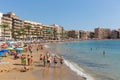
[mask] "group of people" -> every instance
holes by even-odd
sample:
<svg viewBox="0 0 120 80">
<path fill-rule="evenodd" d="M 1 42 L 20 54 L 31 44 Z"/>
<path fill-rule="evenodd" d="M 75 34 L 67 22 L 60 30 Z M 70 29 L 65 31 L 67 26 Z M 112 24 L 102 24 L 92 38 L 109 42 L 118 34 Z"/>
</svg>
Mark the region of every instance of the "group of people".
<svg viewBox="0 0 120 80">
<path fill-rule="evenodd" d="M 28 66 L 32 66 L 33 62 L 33 56 L 22 54 L 21 59 L 21 64 L 25 66 L 28 65 Z"/>
<path fill-rule="evenodd" d="M 64 59 L 63 56 L 59 57 L 55 55 L 56 56 L 51 56 L 49 53 L 45 55 L 40 54 L 40 62 L 44 64 L 43 65 L 44 67 L 48 67 L 49 68 L 53 62 L 54 66 L 55 67 L 56 67 L 58 63 L 63 64 L 64 63 Z"/>
<path fill-rule="evenodd" d="M 40 54 L 40 58 L 39 57 L 40 63 L 41 64 L 45 67 L 49 67 L 48 68 L 52 65 L 50 64 L 54 64 L 54 67 L 57 67 L 58 62 L 59 64 L 63 64 L 64 63 L 64 59 L 63 56 L 59 57 L 55 55 L 53 56 L 51 56 L 48 52 L 45 54 Z M 26 51 L 28 50 L 30 54 L 29 55 L 23 54 L 21 56 L 21 63 L 23 66 L 25 71 L 27 70 L 25 69 L 29 66 L 32 66 L 34 62 L 33 61 L 33 56 L 31 55 L 33 55 L 32 51 L 34 47 L 34 45 L 27 44 L 29 45 L 26 45 L 27 50 Z M 36 44 L 37 55 L 38 54 L 39 54 L 38 52 L 43 49 L 43 45 L 39 44 Z"/>
</svg>

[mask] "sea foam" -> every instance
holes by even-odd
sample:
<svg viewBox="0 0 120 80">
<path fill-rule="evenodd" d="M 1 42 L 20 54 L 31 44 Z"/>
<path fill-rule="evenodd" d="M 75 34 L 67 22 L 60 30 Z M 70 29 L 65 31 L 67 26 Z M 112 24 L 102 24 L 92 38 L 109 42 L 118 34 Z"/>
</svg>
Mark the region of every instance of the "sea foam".
<svg viewBox="0 0 120 80">
<path fill-rule="evenodd" d="M 85 80 L 94 80 L 94 78 L 88 74 L 86 73 L 85 72 L 85 71 L 76 64 L 67 60 L 63 61 L 65 62 L 65 66 L 66 65 L 73 71 L 77 73 L 77 75 L 81 76 L 82 77 L 87 79 Z"/>
<path fill-rule="evenodd" d="M 51 48 L 47 45 L 44 45 L 45 48 Z"/>
<path fill-rule="evenodd" d="M 76 72 L 77 74 L 78 75 L 86 79 L 87 80 L 94 80 L 94 78 L 88 74 L 86 73 L 85 72 L 82 68 L 79 67 L 76 63 L 72 62 L 69 61 L 65 59 L 64 61 L 65 65 L 69 67 L 72 71 Z M 43 46 L 47 49 L 51 47 L 47 45 L 46 45 Z M 55 53 L 52 53 L 53 56 Z"/>
</svg>

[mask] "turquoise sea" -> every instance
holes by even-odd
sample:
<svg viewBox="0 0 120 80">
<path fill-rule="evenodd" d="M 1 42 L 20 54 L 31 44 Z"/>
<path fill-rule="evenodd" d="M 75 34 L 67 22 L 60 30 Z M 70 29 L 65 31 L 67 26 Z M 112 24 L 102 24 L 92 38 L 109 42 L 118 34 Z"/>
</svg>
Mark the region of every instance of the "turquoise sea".
<svg viewBox="0 0 120 80">
<path fill-rule="evenodd" d="M 64 56 L 65 60 L 65 64 L 71 69 L 76 72 L 76 74 L 87 78 L 87 80 L 120 80 L 120 40 L 90 40 L 88 41 L 83 41 L 73 42 L 65 43 L 55 44 L 51 44 L 46 46 L 48 51 L 51 53 L 56 54 L 60 56 Z"/>
</svg>

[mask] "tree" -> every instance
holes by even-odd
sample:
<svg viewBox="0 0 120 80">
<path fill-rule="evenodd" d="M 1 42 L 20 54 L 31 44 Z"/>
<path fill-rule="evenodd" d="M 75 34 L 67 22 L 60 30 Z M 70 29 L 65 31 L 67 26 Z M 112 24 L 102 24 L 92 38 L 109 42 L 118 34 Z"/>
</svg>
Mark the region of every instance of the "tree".
<svg viewBox="0 0 120 80">
<path fill-rule="evenodd" d="M 35 33 L 36 32 L 31 32 L 32 37 L 34 37 Z"/>
<path fill-rule="evenodd" d="M 53 35 L 55 41 L 57 38 L 57 31 L 55 27 L 53 29 Z"/>
<path fill-rule="evenodd" d="M 23 39 L 25 34 L 26 34 L 25 29 L 26 28 L 20 28 L 21 36 L 23 36 Z"/>
<path fill-rule="evenodd" d="M 8 23 L 2 23 L 4 24 L 0 25 L 3 29 L 4 39 L 5 41 L 5 37 L 6 29 L 7 28 L 9 27 Z"/>
<path fill-rule="evenodd" d="M 95 33 L 94 32 L 90 32 L 90 37 L 88 37 L 92 39 L 95 38 Z"/>
<path fill-rule="evenodd" d="M 39 35 L 41 36 L 42 29 L 40 27 L 39 30 Z"/>
<path fill-rule="evenodd" d="M 37 28 L 36 27 L 35 32 L 38 39 L 38 37 L 39 29 Z"/>
<path fill-rule="evenodd" d="M 27 36 L 29 37 L 30 33 L 30 30 L 32 26 L 28 25 L 24 27 L 26 28 L 28 32 Z"/>
<path fill-rule="evenodd" d="M 19 39 L 20 39 L 20 37 L 22 34 L 20 30 L 17 30 L 16 32 Z"/>
</svg>

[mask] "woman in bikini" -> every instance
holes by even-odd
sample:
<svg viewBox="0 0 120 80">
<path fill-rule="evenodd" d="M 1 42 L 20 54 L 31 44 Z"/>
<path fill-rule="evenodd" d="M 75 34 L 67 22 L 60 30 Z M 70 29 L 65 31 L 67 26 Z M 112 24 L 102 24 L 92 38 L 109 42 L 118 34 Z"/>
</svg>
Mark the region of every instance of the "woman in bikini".
<svg viewBox="0 0 120 80">
<path fill-rule="evenodd" d="M 47 57 L 47 63 L 49 69 L 51 63 L 51 59 L 52 59 L 50 55 Z"/>
<path fill-rule="evenodd" d="M 54 67 L 56 67 L 58 62 L 57 57 L 58 56 L 54 56 Z"/>
<path fill-rule="evenodd" d="M 45 55 L 43 58 L 43 61 L 44 65 L 42 66 L 46 67 L 47 59 Z"/>
</svg>

